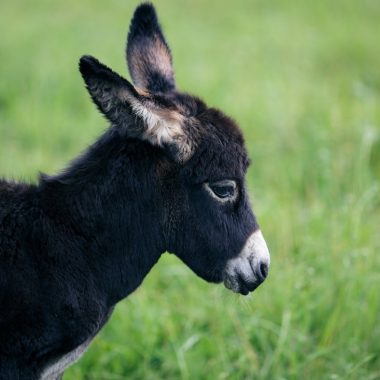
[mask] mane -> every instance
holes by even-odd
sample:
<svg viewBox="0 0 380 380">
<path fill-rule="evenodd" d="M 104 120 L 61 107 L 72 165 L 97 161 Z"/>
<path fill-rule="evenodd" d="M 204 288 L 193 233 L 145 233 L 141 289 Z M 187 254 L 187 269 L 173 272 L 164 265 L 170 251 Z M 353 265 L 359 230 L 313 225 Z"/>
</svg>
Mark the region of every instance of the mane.
<svg viewBox="0 0 380 380">
<path fill-rule="evenodd" d="M 111 156 L 120 152 L 123 147 L 121 143 L 121 132 L 116 128 L 110 128 L 81 154 L 77 157 L 64 169 L 59 173 L 54 175 L 50 175 L 43 173 L 40 174 L 39 183 L 41 187 L 48 187 L 58 185 L 83 185 L 96 179 L 99 175 L 107 169 L 108 161 Z"/>
</svg>

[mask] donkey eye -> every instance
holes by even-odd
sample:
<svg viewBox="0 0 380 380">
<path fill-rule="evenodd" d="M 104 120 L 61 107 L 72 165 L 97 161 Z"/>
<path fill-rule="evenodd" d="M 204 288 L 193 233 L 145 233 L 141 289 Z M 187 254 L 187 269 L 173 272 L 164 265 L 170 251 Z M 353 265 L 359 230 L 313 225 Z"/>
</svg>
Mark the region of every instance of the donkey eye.
<svg viewBox="0 0 380 380">
<path fill-rule="evenodd" d="M 229 180 L 224 180 L 220 181 L 211 183 L 206 183 L 206 188 L 210 191 L 212 195 L 223 200 L 227 200 L 235 197 L 236 193 L 237 186 L 235 181 Z"/>
</svg>

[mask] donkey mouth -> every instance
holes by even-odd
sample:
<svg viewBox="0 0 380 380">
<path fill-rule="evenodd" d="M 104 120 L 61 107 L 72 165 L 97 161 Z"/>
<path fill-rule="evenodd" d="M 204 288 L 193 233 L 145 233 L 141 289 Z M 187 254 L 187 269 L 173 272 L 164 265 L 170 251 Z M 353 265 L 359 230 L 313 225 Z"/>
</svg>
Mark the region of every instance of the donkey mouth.
<svg viewBox="0 0 380 380">
<path fill-rule="evenodd" d="M 226 274 L 223 281 L 226 288 L 231 290 L 236 293 L 239 293 L 243 295 L 247 295 L 252 292 L 264 281 L 266 277 L 267 269 L 263 269 L 263 272 L 259 274 L 254 274 L 249 277 L 242 274 L 238 272 L 238 273 L 227 275 Z"/>
<path fill-rule="evenodd" d="M 256 230 L 248 238 L 244 247 L 237 257 L 230 259 L 225 268 L 223 279 L 225 287 L 236 293 L 246 295 L 250 292 L 254 291 L 266 278 L 269 270 L 270 258 L 268 248 L 260 230 Z"/>
</svg>

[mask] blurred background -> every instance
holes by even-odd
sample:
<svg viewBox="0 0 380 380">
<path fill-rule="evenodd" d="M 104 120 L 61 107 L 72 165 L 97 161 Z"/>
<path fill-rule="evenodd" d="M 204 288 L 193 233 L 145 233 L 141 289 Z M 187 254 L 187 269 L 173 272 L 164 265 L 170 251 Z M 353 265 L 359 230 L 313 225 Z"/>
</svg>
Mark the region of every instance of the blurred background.
<svg viewBox="0 0 380 380">
<path fill-rule="evenodd" d="M 205 283 L 173 256 L 164 255 L 138 290 L 118 306 L 111 320 L 81 360 L 66 372 L 64 380 L 105 379 L 380 379 L 380 4 L 378 0 L 290 1 L 275 0 L 154 1 L 173 54 L 178 86 L 183 90 L 199 95 L 237 120 L 244 132 L 253 164 L 247 177 L 255 210 L 272 254 L 270 277 L 252 296 L 244 297 L 233 294 L 223 287 Z M 124 46 L 129 22 L 138 1 L 101 0 L 1 0 L 0 10 L 0 176 L 35 182 L 39 171 L 55 173 L 103 132 L 107 125 L 90 101 L 77 68 L 78 59 L 83 54 L 92 54 L 123 75 L 127 75 L 124 57 Z"/>
</svg>

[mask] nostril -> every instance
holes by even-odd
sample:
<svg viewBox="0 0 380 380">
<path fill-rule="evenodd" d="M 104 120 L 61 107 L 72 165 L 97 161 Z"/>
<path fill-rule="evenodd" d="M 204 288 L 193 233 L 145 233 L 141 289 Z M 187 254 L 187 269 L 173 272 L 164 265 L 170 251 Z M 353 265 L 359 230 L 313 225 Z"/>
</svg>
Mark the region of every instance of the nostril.
<svg viewBox="0 0 380 380">
<path fill-rule="evenodd" d="M 266 263 L 261 263 L 260 266 L 260 273 L 263 279 L 265 279 L 267 277 L 268 273 L 268 264 Z"/>
</svg>

